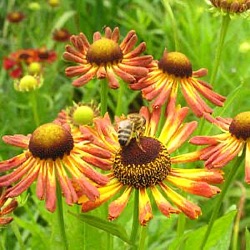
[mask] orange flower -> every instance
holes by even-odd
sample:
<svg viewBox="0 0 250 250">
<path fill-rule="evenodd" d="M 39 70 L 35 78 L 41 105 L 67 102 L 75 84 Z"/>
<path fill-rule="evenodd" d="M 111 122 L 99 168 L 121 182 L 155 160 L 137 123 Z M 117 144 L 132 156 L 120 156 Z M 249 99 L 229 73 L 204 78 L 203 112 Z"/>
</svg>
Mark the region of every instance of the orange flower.
<svg viewBox="0 0 250 250">
<path fill-rule="evenodd" d="M 250 1 L 248 0 L 210 0 L 211 4 L 216 8 L 221 10 L 222 11 L 226 13 L 230 13 L 230 14 L 247 12 L 250 8 Z"/>
<path fill-rule="evenodd" d="M 210 115 L 213 111 L 200 96 L 201 95 L 214 104 L 221 107 L 226 98 L 212 91 L 212 87 L 207 83 L 197 78 L 207 75 L 207 69 L 201 69 L 197 71 L 192 71 L 192 66 L 190 61 L 184 54 L 177 52 L 172 52 L 168 53 L 165 49 L 163 56 L 159 62 L 155 60 L 148 66 L 149 72 L 147 76 L 139 80 L 138 83 L 130 84 L 131 89 L 137 90 L 141 90 L 144 98 L 150 101 L 153 101 L 153 107 L 157 108 L 169 101 L 169 96 L 175 102 L 177 96 L 178 86 L 180 85 L 182 93 L 188 104 L 197 117 L 203 117 L 209 120 L 213 120 Z"/>
<path fill-rule="evenodd" d="M 60 29 L 56 29 L 53 33 L 53 40 L 60 42 L 64 42 L 68 41 L 71 35 L 67 29 L 62 28 Z"/>
<path fill-rule="evenodd" d="M 246 150 L 245 163 L 245 181 L 250 184 L 250 128 L 250 111 L 240 113 L 233 118 L 234 119 L 217 117 L 216 120 L 216 124 L 223 132 L 222 134 L 211 136 L 196 136 L 191 139 L 190 142 L 197 145 L 208 145 L 208 147 L 202 149 L 200 159 L 205 160 L 205 166 L 210 169 L 213 168 L 221 168 L 227 164 L 237 156 L 242 154 L 243 150 Z"/>
<path fill-rule="evenodd" d="M 47 49 L 43 47 L 44 48 L 34 49 L 22 49 L 12 53 L 7 57 L 5 57 L 3 61 L 3 65 L 4 69 L 9 71 L 10 69 L 10 76 L 14 78 L 18 78 L 24 75 L 25 69 L 26 71 L 26 66 L 30 65 L 35 62 L 39 62 L 43 63 L 48 62 L 46 63 L 51 63 L 55 61 L 57 57 L 55 52 L 51 50 L 47 50 Z"/>
<path fill-rule="evenodd" d="M 9 215 L 18 205 L 17 201 L 13 199 L 9 202 L 9 200 L 5 195 L 5 191 L 1 190 L 1 187 L 0 189 L 0 226 L 2 225 L 6 225 L 10 223 L 13 219 L 12 217 L 9 217 Z"/>
<path fill-rule="evenodd" d="M 177 192 L 178 189 L 188 193 L 206 197 L 211 197 L 220 192 L 220 189 L 210 184 L 221 183 L 223 179 L 221 170 L 191 169 L 183 169 L 173 166 L 176 164 L 190 162 L 199 159 L 199 154 L 196 153 L 179 156 L 172 156 L 172 153 L 184 143 L 197 126 L 197 122 L 182 123 L 187 114 L 188 108 L 181 108 L 179 107 L 168 110 L 165 123 L 161 131 L 157 133 L 160 116 L 160 109 L 155 109 L 151 114 L 145 106 L 140 110 L 140 115 L 146 119 L 145 130 L 137 139 L 133 137 L 126 146 L 120 146 L 118 139 L 117 126 L 113 126 L 107 113 L 103 118 L 94 118 L 94 127 L 81 127 L 82 133 L 87 134 L 92 138 L 92 143 L 89 145 L 92 156 L 91 163 L 97 167 L 104 166 L 111 168 L 111 172 L 107 175 L 110 179 L 107 185 L 98 188 L 100 193 L 100 197 L 94 201 L 89 200 L 86 195 L 82 195 L 79 199 L 79 203 L 82 204 L 82 211 L 87 212 L 97 207 L 110 199 L 116 194 L 121 191 L 120 196 L 109 205 L 109 219 L 112 220 L 118 217 L 125 207 L 133 191 L 139 192 L 139 218 L 140 224 L 145 225 L 153 216 L 150 199 L 148 193 L 150 190 L 159 209 L 164 215 L 168 217 L 173 213 L 177 214 L 182 212 L 192 219 L 196 219 L 201 213 L 201 208 L 190 201 Z M 120 125 L 119 134 L 119 138 L 129 133 L 129 127 L 125 127 L 124 134 L 122 134 Z M 109 159 L 103 157 L 99 151 L 109 152 L 111 155 Z M 121 125 L 119 120 L 116 122 Z"/>
<path fill-rule="evenodd" d="M 10 171 L 10 172 L 0 177 L 0 187 L 13 186 L 7 190 L 6 197 L 16 197 L 26 190 L 36 179 L 37 181 L 37 187 L 36 191 L 38 199 L 45 199 L 47 209 L 52 212 L 56 209 L 56 186 L 58 182 L 68 205 L 71 205 L 77 201 L 77 195 L 71 182 L 77 183 L 82 192 L 86 194 L 90 200 L 94 200 L 99 197 L 99 192 L 93 183 L 98 183 L 100 186 L 106 184 L 108 178 L 95 171 L 92 167 L 84 158 L 88 158 L 88 141 L 76 141 L 74 133 L 70 132 L 69 127 L 54 123 L 49 123 L 40 126 L 30 135 L 26 136 L 22 135 L 4 136 L 3 140 L 7 143 L 24 149 L 24 152 L 8 160 L 0 162 L 0 172 Z"/>
<path fill-rule="evenodd" d="M 110 88 L 118 88 L 119 86 L 118 78 L 120 78 L 126 82 L 133 83 L 139 78 L 145 76 L 149 71 L 145 68 L 152 60 L 152 56 L 140 56 L 141 53 L 145 51 L 146 47 L 145 42 L 140 43 L 139 46 L 133 49 L 138 39 L 134 30 L 130 31 L 123 40 L 120 45 L 118 43 L 120 35 L 119 28 L 116 27 L 113 31 L 108 27 L 105 28 L 105 35 L 103 38 L 100 32 L 93 33 L 93 42 L 91 45 L 83 33 L 71 36 L 70 40 L 73 46 L 67 45 L 66 47 L 66 51 L 63 56 L 65 60 L 79 64 L 76 66 L 71 66 L 66 69 L 66 75 L 70 77 L 79 76 L 79 78 L 73 81 L 73 85 L 78 87 L 87 83 L 96 76 L 98 79 L 107 78 Z"/>
<path fill-rule="evenodd" d="M 8 12 L 7 19 L 10 23 L 18 23 L 22 21 L 25 17 L 25 16 L 22 12 L 18 11 L 14 11 L 9 13 Z"/>
<path fill-rule="evenodd" d="M 42 48 L 39 48 L 35 50 L 37 54 L 38 59 L 37 61 L 50 63 L 54 62 L 57 58 L 57 55 L 55 51 L 51 50 L 49 50 L 45 47 L 40 47 Z"/>
</svg>

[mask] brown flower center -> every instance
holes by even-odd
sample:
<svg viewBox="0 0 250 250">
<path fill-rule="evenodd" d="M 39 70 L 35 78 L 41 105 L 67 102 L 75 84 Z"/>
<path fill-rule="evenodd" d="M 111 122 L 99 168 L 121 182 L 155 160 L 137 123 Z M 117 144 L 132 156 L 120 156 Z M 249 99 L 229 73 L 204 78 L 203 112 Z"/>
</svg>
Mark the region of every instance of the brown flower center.
<svg viewBox="0 0 250 250">
<path fill-rule="evenodd" d="M 40 48 L 37 52 L 38 52 L 38 55 L 39 59 L 44 60 L 48 59 L 49 57 L 49 51 L 48 50 L 44 48 Z"/>
<path fill-rule="evenodd" d="M 22 21 L 24 18 L 24 14 L 20 12 L 16 11 L 9 13 L 7 16 L 8 21 L 11 22 L 16 23 Z"/>
<path fill-rule="evenodd" d="M 232 13 L 240 13 L 245 12 L 250 9 L 250 0 L 210 0 L 211 3 L 217 8 L 219 8 L 227 12 Z"/>
<path fill-rule="evenodd" d="M 165 73 L 171 74 L 177 77 L 181 77 L 182 78 L 187 77 L 191 77 L 192 75 L 192 67 L 191 63 L 187 57 L 183 54 L 179 52 L 172 52 L 168 53 L 167 51 L 164 51 L 163 55 L 158 64 L 159 69 L 160 69 Z"/>
<path fill-rule="evenodd" d="M 74 143 L 72 136 L 68 130 L 61 126 L 53 123 L 49 123 L 42 125 L 35 130 L 32 135 L 30 139 L 29 145 L 29 149 L 33 156 L 38 157 L 41 159 L 46 159 L 51 158 L 54 160 L 57 158 L 62 158 L 65 154 L 69 154 L 72 149 L 73 149 Z"/>
<path fill-rule="evenodd" d="M 90 46 L 87 52 L 86 58 L 90 63 L 94 63 L 98 65 L 106 65 L 109 63 L 113 64 L 121 61 L 123 57 L 123 54 L 121 49 L 117 43 L 110 39 L 104 38 L 103 38 L 96 41 L 92 44 Z"/>
<path fill-rule="evenodd" d="M 140 137 L 140 148 L 137 142 L 134 137 L 128 145 L 129 146 L 122 147 L 120 151 L 116 154 L 113 167 L 114 174 L 117 179 L 124 185 L 128 185 L 138 189 L 145 187 L 149 187 L 158 183 L 164 180 L 169 172 L 171 167 L 170 157 L 165 146 L 157 140 L 153 138 L 147 137 Z"/>
<path fill-rule="evenodd" d="M 62 42 L 65 41 L 69 40 L 70 36 L 70 32 L 69 34 L 68 30 L 64 29 L 59 29 L 61 30 L 55 30 L 53 34 L 53 39 L 60 42 L 61 40 Z"/>
<path fill-rule="evenodd" d="M 237 138 L 240 139 L 248 140 L 246 139 L 250 138 L 250 112 L 243 112 L 235 116 L 229 127 L 229 132 Z"/>
</svg>

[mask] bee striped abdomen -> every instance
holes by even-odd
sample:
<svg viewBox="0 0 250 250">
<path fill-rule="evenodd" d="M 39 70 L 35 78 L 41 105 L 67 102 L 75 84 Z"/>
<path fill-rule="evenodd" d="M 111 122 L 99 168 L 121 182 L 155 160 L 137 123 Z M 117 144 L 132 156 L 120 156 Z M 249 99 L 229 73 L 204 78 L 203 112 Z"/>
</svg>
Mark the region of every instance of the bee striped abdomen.
<svg viewBox="0 0 250 250">
<path fill-rule="evenodd" d="M 126 146 L 130 142 L 132 135 L 132 130 L 133 132 L 132 125 L 132 124 L 130 120 L 123 120 L 125 121 L 121 121 L 119 125 L 118 132 L 118 141 L 121 146 Z"/>
</svg>

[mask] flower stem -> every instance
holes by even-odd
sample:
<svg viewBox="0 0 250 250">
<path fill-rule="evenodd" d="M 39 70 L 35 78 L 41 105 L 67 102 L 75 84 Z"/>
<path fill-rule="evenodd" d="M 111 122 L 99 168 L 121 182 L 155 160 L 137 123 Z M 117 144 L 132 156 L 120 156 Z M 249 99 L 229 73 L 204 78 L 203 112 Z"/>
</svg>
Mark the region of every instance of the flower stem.
<svg viewBox="0 0 250 250">
<path fill-rule="evenodd" d="M 11 227 L 14 234 L 18 241 L 19 245 L 19 249 L 24 250 L 26 249 L 20 233 L 18 226 L 15 222 L 14 220 L 12 223 L 11 221 Z"/>
<path fill-rule="evenodd" d="M 120 85 L 118 94 L 117 103 L 115 114 L 118 116 L 120 116 L 121 115 L 123 111 L 122 109 L 124 105 L 124 101 L 123 99 L 125 90 L 125 86 L 123 82 L 121 82 Z"/>
<path fill-rule="evenodd" d="M 139 210 L 138 206 L 139 202 L 139 190 L 135 189 L 134 192 L 134 202 L 133 217 L 133 221 L 131 234 L 130 239 L 131 242 L 134 243 L 136 242 L 136 237 L 137 239 L 139 224 L 138 222 Z"/>
<path fill-rule="evenodd" d="M 141 226 L 140 235 L 139 241 L 138 250 L 142 250 L 146 249 L 145 246 L 146 239 L 147 235 L 147 227 L 145 226 Z"/>
<path fill-rule="evenodd" d="M 35 90 L 33 91 L 31 91 L 30 94 L 30 103 L 32 107 L 33 116 L 36 127 L 38 127 L 40 125 L 40 121 L 38 113 L 37 104 L 37 93 L 36 95 L 37 91 Z"/>
<path fill-rule="evenodd" d="M 224 184 L 223 188 L 216 202 L 206 231 L 202 242 L 200 248 L 201 250 L 204 249 L 205 246 L 208 239 L 213 226 L 216 219 L 223 200 L 228 190 L 230 185 L 233 181 L 237 175 L 237 173 L 242 162 L 245 156 L 244 152 L 240 157 L 238 157 L 233 167 L 231 167 L 231 169 Z"/>
<path fill-rule="evenodd" d="M 184 214 L 180 213 L 182 214 L 179 214 L 178 218 L 177 233 L 177 237 L 180 237 L 184 234 L 186 222 L 186 218 Z"/>
<path fill-rule="evenodd" d="M 61 239 L 63 243 L 64 246 L 63 246 L 65 250 L 69 250 L 67 237 L 66 235 L 64 219 L 63 211 L 62 196 L 61 191 L 59 186 L 58 184 L 56 189 L 57 191 L 57 216 L 60 233 Z"/>
<path fill-rule="evenodd" d="M 221 58 L 221 56 L 222 50 L 226 35 L 230 21 L 231 20 L 229 14 L 222 16 L 222 24 L 220 32 L 219 41 L 219 43 L 216 50 L 214 66 L 212 72 L 210 82 L 212 85 L 216 77 L 218 71 Z"/>
<path fill-rule="evenodd" d="M 156 137 L 159 137 L 161 133 L 163 127 L 166 119 L 165 112 L 166 114 L 166 107 L 167 105 L 165 104 L 161 106 L 161 110 L 160 119 L 157 126 Z"/>
<path fill-rule="evenodd" d="M 101 115 L 104 116 L 107 111 L 107 107 L 108 93 L 108 85 L 106 81 L 105 83 L 104 79 L 101 83 L 101 94 L 100 92 L 101 98 Z"/>
<path fill-rule="evenodd" d="M 169 0 L 163 0 L 163 4 L 167 13 L 167 16 L 170 20 L 172 28 L 174 40 L 175 47 L 175 51 L 179 51 L 180 49 L 180 47 L 178 37 L 177 31 L 180 30 L 177 27 L 177 26 L 173 12 L 170 3 L 169 5 Z"/>
<path fill-rule="evenodd" d="M 246 190 L 242 183 L 240 182 L 235 183 L 240 187 L 242 194 L 240 198 L 240 200 L 238 206 L 238 210 L 235 221 L 234 226 L 234 230 L 232 238 L 232 250 L 237 250 L 238 248 L 239 229 L 240 225 L 240 221 L 244 210 L 244 206 L 246 199 Z"/>
</svg>

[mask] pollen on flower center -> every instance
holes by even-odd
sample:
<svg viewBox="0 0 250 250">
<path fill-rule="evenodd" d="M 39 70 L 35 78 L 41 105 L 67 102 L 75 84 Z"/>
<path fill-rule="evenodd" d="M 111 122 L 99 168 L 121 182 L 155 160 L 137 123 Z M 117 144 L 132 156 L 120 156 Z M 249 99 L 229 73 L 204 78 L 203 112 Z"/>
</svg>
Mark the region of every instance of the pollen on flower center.
<svg viewBox="0 0 250 250">
<path fill-rule="evenodd" d="M 35 130 L 32 135 L 30 139 L 29 145 L 29 149 L 33 156 L 38 157 L 41 159 L 46 159 L 51 158 L 54 160 L 57 158 L 62 158 L 65 154 L 69 154 L 70 152 L 73 148 L 74 144 L 73 139 L 70 133 L 63 127 L 59 125 L 52 123 L 48 123 L 43 125 L 42 125 Z"/>
<path fill-rule="evenodd" d="M 86 58 L 90 63 L 94 63 L 98 65 L 102 65 L 103 64 L 105 65 L 109 63 L 117 63 L 122 60 L 123 56 L 122 50 L 121 49 L 117 43 L 110 39 L 104 38 L 103 38 L 96 41 L 92 44 L 90 46 L 87 52 Z"/>
<path fill-rule="evenodd" d="M 235 116 L 229 127 L 229 130 L 232 135 L 236 136 L 236 138 L 246 140 L 250 138 L 250 113 L 249 111 L 247 112 L 242 112 Z"/>
<path fill-rule="evenodd" d="M 128 146 L 122 147 L 120 151 L 116 154 L 113 167 L 114 174 L 117 179 L 124 185 L 128 185 L 138 189 L 139 188 L 148 187 L 156 184 L 164 180 L 169 172 L 171 167 L 170 157 L 165 146 L 156 139 L 148 137 L 140 137 L 140 147 L 136 140 L 132 139 Z"/>
<path fill-rule="evenodd" d="M 187 77 L 191 77 L 192 75 L 192 67 L 191 63 L 187 57 L 183 54 L 179 52 L 172 52 L 168 53 L 167 51 L 164 51 L 164 53 L 158 64 L 159 69 L 160 69 L 165 73 L 171 74 L 177 77 L 181 77 L 182 78 Z"/>
</svg>

